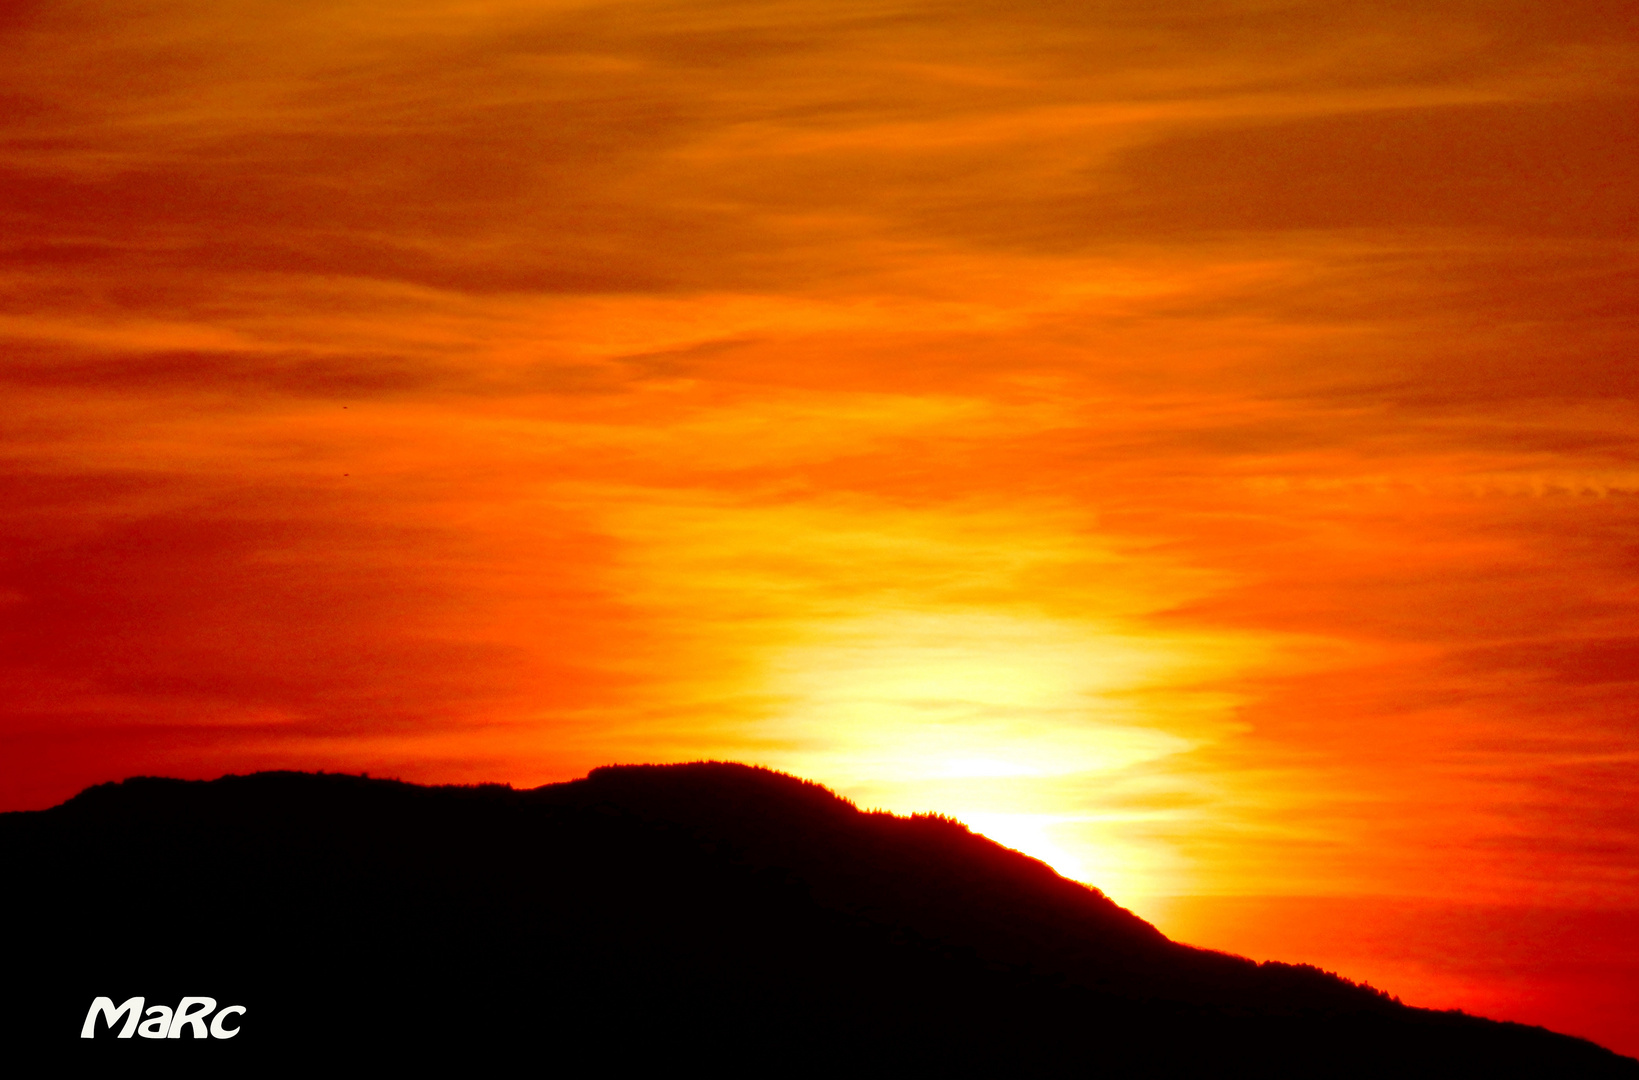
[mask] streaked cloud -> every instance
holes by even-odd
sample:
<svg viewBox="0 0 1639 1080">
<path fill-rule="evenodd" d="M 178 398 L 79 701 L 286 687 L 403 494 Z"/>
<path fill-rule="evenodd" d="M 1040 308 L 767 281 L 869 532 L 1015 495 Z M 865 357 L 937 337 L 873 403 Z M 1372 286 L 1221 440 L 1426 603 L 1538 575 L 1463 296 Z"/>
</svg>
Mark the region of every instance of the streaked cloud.
<svg viewBox="0 0 1639 1080">
<path fill-rule="evenodd" d="M 201 775 L 272 766 L 372 769 L 417 779 L 546 782 L 613 760 L 742 757 L 803 770 L 869 804 L 957 813 L 1163 919 L 1173 893 L 1272 898 L 1264 916 L 1201 926 L 1222 947 L 1263 948 L 1285 896 L 1593 911 L 1633 908 L 1635 509 L 1634 315 L 1639 29 L 1629 5 L 1218 3 L 416 3 L 33 3 L 0 14 L 0 466 L 0 792 L 11 806 L 46 806 L 88 783 L 141 771 Z M 1535 1005 L 1422 972 L 1429 993 Z M 1351 957 L 1370 968 L 1382 942 L 1365 932 Z M 1639 1042 L 1609 1017 L 1591 1035 Z"/>
</svg>

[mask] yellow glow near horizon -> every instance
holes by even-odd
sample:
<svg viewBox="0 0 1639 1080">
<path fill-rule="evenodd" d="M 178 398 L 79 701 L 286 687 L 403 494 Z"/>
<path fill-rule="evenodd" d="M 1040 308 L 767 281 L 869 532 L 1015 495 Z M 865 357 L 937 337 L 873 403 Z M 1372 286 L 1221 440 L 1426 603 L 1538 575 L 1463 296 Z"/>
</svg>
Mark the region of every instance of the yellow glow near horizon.
<svg viewBox="0 0 1639 1080">
<path fill-rule="evenodd" d="M 949 813 L 1154 917 L 1169 894 L 1246 898 L 1245 920 L 1178 916 L 1200 943 L 1299 960 L 1367 955 L 1312 947 L 1276 896 L 1639 910 L 1639 724 L 1635 393 L 1639 41 L 1622 5 L 1023 4 L 701 4 L 511 0 L 251 5 L 86 2 L 8 7 L 0 148 L 0 395 L 1 809 L 43 809 L 105 779 L 287 768 L 363 771 L 427 782 L 553 783 L 616 762 L 748 761 L 818 780 L 866 807 Z M 1533 973 L 1507 1017 L 1576 1026 L 1639 1053 L 1639 966 L 1608 950 L 1571 976 L 1559 952 L 1488 928 L 1473 955 Z M 1405 942 L 1329 915 L 1315 924 L 1391 960 Z"/>
<path fill-rule="evenodd" d="M 1175 887 L 1180 861 L 1166 845 L 1120 825 L 1150 812 L 1101 803 L 1097 793 L 1165 773 L 1164 762 L 1199 742 L 1147 709 L 1141 689 L 1184 661 L 1180 644 L 1128 637 L 1059 620 L 1019 615 L 898 612 L 866 617 L 833 627 L 821 639 L 786 649 L 768 665 L 767 691 L 782 703 L 765 723 L 769 764 L 827 783 L 864 806 L 902 813 L 935 810 L 957 817 L 976 831 L 1047 862 L 1065 875 L 1097 885 L 1128 904 Z"/>
</svg>

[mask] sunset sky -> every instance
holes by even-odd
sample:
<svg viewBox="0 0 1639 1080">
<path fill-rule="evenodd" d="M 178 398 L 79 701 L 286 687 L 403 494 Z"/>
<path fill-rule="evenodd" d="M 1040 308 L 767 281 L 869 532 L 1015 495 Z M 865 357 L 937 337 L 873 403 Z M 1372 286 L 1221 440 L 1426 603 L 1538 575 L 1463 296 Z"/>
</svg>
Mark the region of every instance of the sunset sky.
<svg viewBox="0 0 1639 1080">
<path fill-rule="evenodd" d="M 0 810 L 46 808 L 90 784 L 140 773 L 203 777 L 275 767 L 359 771 L 427 782 L 551 783 L 609 762 L 740 759 L 816 779 L 865 807 L 948 813 L 1105 891 L 1182 941 L 1322 966 L 1420 1003 L 1545 1024 L 1639 1055 L 1639 8 L 1629 0 L 1339 4 L 1275 0 L 951 1 L 19 0 L 0 9 Z"/>
</svg>

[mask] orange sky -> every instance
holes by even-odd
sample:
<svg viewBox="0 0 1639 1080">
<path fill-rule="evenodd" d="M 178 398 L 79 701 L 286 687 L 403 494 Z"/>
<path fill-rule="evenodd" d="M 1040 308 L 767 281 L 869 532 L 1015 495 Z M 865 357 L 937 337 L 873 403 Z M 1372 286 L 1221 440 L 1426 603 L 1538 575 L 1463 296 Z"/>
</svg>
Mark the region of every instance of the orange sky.
<svg viewBox="0 0 1639 1080">
<path fill-rule="evenodd" d="M 872 807 L 944 811 L 1104 889 L 1182 940 L 1336 968 L 1414 1001 L 1549 1024 L 1639 1054 L 1639 242 L 1639 15 L 1629 0 L 1351 5 L 1313 3 L 721 2 L 28 0 L 0 11 L 0 807 L 45 807 L 91 783 L 141 772 L 191 776 L 274 767 L 368 770 L 416 780 L 547 783 L 607 762 L 735 758 L 798 772 Z"/>
</svg>

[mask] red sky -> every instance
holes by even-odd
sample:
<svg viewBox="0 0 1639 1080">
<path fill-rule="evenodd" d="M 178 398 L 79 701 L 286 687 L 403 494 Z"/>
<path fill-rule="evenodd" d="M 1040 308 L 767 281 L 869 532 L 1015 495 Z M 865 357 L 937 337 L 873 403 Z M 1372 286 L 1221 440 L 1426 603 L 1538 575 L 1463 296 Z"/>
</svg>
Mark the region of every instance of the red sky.
<svg viewBox="0 0 1639 1080">
<path fill-rule="evenodd" d="M 1178 938 L 1256 956 L 1311 961 L 1423 1003 L 1543 1023 L 1639 1054 L 1639 304 L 1639 17 L 1631 3 L 979 2 L 247 2 L 60 0 L 0 9 L 0 807 L 43 808 L 92 783 L 138 773 L 202 776 L 275 767 L 364 770 L 422 781 L 558 781 L 608 761 L 747 760 L 803 774 L 869 806 L 946 812 L 1104 889 Z"/>
</svg>

